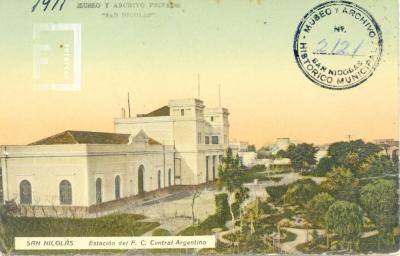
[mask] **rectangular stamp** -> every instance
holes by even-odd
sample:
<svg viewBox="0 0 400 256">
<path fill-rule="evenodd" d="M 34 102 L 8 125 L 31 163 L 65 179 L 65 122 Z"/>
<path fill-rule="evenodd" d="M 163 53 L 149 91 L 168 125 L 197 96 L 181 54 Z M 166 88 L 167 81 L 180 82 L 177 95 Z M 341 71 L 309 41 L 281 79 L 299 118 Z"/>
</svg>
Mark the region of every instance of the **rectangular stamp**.
<svg viewBox="0 0 400 256">
<path fill-rule="evenodd" d="M 81 24 L 34 24 L 33 29 L 33 78 L 38 89 L 43 90 L 70 91 L 79 91 L 81 88 Z"/>
</svg>

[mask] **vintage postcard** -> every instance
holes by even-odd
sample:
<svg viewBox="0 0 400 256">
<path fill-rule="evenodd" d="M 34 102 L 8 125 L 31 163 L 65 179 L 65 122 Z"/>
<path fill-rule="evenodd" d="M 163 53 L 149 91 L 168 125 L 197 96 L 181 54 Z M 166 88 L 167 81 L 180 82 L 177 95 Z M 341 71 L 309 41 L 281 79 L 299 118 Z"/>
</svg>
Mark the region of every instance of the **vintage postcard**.
<svg viewBox="0 0 400 256">
<path fill-rule="evenodd" d="M 400 238 L 399 213 L 399 70 L 398 2 L 394 0 L 50 0 L 0 1 L 0 255 L 17 255 L 177 254 L 226 255 L 281 254 L 398 254 Z"/>
</svg>

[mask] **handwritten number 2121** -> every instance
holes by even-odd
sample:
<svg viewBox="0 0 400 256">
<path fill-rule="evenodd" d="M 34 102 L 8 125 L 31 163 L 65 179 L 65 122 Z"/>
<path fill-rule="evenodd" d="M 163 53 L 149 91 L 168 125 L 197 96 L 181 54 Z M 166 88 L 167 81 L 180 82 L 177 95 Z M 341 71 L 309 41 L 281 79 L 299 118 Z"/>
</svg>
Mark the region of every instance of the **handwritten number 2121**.
<svg viewBox="0 0 400 256">
<path fill-rule="evenodd" d="M 66 1 L 67 0 L 53 0 L 55 1 L 49 0 L 37 0 L 37 1 L 32 8 L 32 12 L 34 12 L 40 3 L 43 5 L 43 11 L 46 11 L 52 4 L 51 10 L 54 10 L 57 6 L 58 4 L 59 8 L 59 11 L 61 11 Z"/>
</svg>

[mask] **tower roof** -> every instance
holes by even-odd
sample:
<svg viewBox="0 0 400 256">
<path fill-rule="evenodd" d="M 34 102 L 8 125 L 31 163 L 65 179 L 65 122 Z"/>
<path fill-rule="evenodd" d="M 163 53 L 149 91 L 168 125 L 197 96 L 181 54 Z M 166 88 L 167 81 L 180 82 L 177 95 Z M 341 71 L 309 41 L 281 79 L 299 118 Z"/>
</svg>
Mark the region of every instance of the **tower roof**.
<svg viewBox="0 0 400 256">
<path fill-rule="evenodd" d="M 164 106 L 162 107 L 157 109 L 153 111 L 146 114 L 139 114 L 136 116 L 141 117 L 150 117 L 165 116 L 169 116 L 170 114 L 170 110 L 169 106 Z"/>
</svg>

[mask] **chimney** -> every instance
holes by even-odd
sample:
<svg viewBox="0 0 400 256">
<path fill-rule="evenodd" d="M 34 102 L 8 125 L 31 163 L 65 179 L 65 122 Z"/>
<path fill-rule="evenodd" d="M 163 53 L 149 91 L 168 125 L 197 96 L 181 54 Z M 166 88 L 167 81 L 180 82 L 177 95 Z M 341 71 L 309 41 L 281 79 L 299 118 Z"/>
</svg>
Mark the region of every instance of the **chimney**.
<svg viewBox="0 0 400 256">
<path fill-rule="evenodd" d="M 126 113 L 125 108 L 121 108 L 121 118 L 126 118 Z"/>
</svg>

